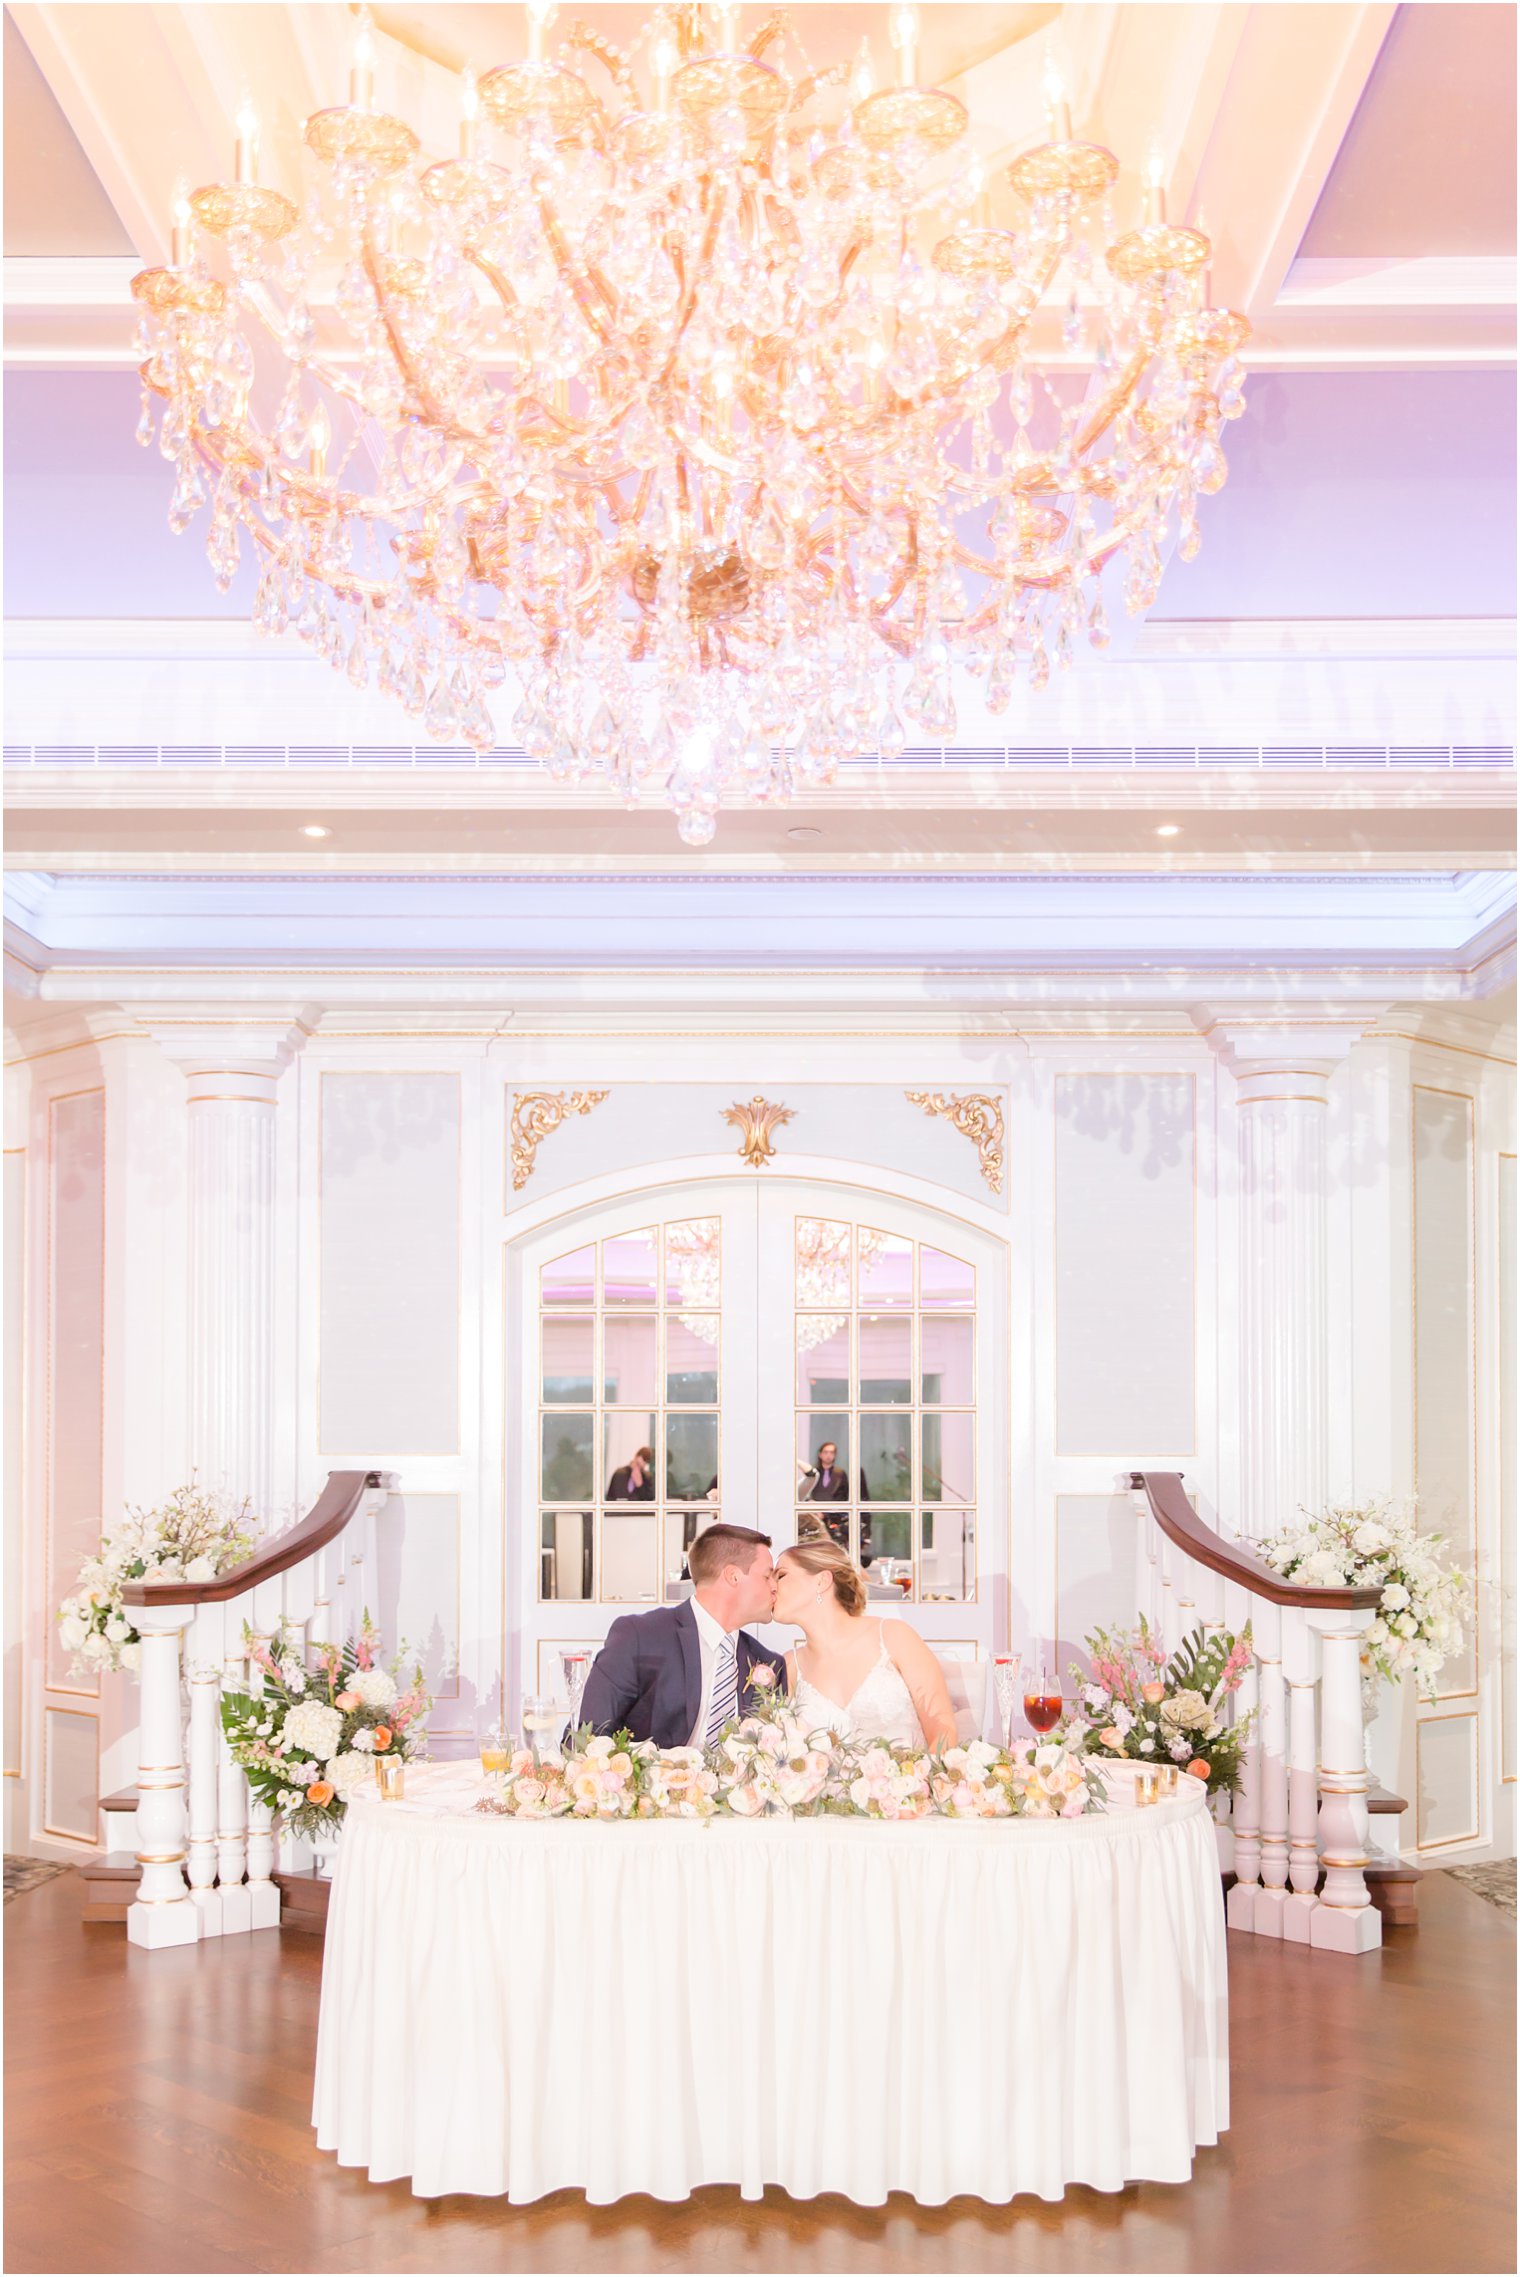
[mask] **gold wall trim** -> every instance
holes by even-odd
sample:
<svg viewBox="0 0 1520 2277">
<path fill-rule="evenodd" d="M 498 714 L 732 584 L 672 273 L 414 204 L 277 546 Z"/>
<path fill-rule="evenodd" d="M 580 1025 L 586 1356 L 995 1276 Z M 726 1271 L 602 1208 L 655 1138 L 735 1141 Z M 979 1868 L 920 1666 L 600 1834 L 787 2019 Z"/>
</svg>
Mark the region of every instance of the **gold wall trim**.
<svg viewBox="0 0 1520 2277">
<path fill-rule="evenodd" d="M 931 1117 L 945 1117 L 955 1130 L 975 1144 L 981 1174 L 993 1194 L 1001 1196 L 1004 1161 L 1004 1119 L 1001 1100 L 990 1094 L 960 1094 L 909 1090 L 904 1094 L 908 1102 L 923 1109 Z"/>
<path fill-rule="evenodd" d="M 776 1129 L 794 1119 L 794 1111 L 784 1105 L 767 1101 L 757 1092 L 747 1103 L 736 1102 L 720 1112 L 723 1120 L 741 1132 L 740 1157 L 749 1166 L 758 1170 L 774 1158 L 775 1150 L 773 1135 Z"/>
<path fill-rule="evenodd" d="M 538 1145 L 572 1115 L 587 1115 L 610 1095 L 606 1089 L 571 1092 L 514 1092 L 510 1128 L 513 1192 L 521 1192 L 533 1174 Z"/>
</svg>

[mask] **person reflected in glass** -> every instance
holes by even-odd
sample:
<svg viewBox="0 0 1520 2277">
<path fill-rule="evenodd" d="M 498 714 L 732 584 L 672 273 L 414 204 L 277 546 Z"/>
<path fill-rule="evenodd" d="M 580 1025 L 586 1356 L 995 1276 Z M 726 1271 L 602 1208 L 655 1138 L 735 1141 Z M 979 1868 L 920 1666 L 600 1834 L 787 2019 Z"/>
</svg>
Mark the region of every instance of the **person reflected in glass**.
<svg viewBox="0 0 1520 2277">
<path fill-rule="evenodd" d="M 815 1502 L 845 1501 L 849 1499 L 849 1483 L 847 1474 L 837 1463 L 837 1446 L 833 1441 L 820 1444 L 813 1465 L 799 1465 L 803 1482 L 799 1490 L 804 1500 Z"/>
<path fill-rule="evenodd" d="M 866 1617 L 867 1582 L 846 1551 L 832 1541 L 811 1534 L 783 1553 L 776 1565 L 773 1620 L 800 1628 L 805 1640 L 786 1659 L 788 1689 L 798 1718 L 805 1728 L 831 1731 L 841 1738 L 944 1749 L 956 1744 L 955 1719 L 943 1670 L 927 1644 L 905 1620 Z"/>
<path fill-rule="evenodd" d="M 646 1445 L 638 1449 L 627 1463 L 615 1469 L 607 1486 L 606 1501 L 634 1500 L 647 1501 L 655 1499 L 655 1482 L 653 1476 L 653 1450 Z"/>
</svg>

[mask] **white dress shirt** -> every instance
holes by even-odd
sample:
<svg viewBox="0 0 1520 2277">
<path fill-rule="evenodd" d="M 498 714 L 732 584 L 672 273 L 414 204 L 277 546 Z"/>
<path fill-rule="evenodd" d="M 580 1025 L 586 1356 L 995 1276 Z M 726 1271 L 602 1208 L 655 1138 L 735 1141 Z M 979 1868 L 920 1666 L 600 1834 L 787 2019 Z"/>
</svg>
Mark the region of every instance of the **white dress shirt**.
<svg viewBox="0 0 1520 2277">
<path fill-rule="evenodd" d="M 719 1651 L 726 1640 L 730 1640 L 737 1656 L 738 1632 L 726 1632 L 695 1595 L 691 1601 L 697 1627 L 701 1654 L 702 1686 L 698 1715 L 688 1745 L 704 1746 L 706 1729 L 712 1698 Z"/>
</svg>

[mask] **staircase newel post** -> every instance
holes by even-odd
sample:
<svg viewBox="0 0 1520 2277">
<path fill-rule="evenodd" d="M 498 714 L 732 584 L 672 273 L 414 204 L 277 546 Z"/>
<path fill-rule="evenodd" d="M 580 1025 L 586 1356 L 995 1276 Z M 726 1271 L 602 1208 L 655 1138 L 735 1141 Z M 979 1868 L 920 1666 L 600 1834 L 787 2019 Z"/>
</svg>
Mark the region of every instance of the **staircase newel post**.
<svg viewBox="0 0 1520 2277">
<path fill-rule="evenodd" d="M 216 1886 L 218 1778 L 221 1739 L 219 1706 L 222 1647 L 222 1607 L 204 1604 L 194 1609 L 194 1617 L 186 1634 L 186 1678 L 189 1697 L 188 1742 L 188 1877 L 192 1901 L 201 1915 L 201 1936 L 206 1937 L 223 1934 L 222 1897 Z"/>
<path fill-rule="evenodd" d="M 1362 1634 L 1375 1617 L 1375 1608 L 1344 1611 L 1309 1612 L 1307 1619 L 1321 1639 L 1321 1704 L 1319 1845 L 1326 1878 L 1321 1900 L 1310 1921 L 1310 1944 L 1317 1949 L 1359 1953 L 1381 1945 L 1381 1915 L 1370 1901 L 1362 1869 L 1368 1864 L 1368 1781 L 1361 1700 L 1360 1657 Z"/>
<path fill-rule="evenodd" d="M 137 1896 L 127 1911 L 127 1939 L 141 1947 L 156 1949 L 198 1941 L 202 1931 L 201 1914 L 192 1900 L 185 1880 L 186 1815 L 180 1680 L 181 1636 L 194 1615 L 190 1606 L 133 1606 L 133 1619 L 141 1640 L 137 1836 L 141 1872 Z"/>
<path fill-rule="evenodd" d="M 1283 1662 L 1288 1691 L 1288 1816 L 1290 1893 L 1282 1910 L 1282 1934 L 1287 1941 L 1311 1943 L 1312 1916 L 1317 1907 L 1319 1790 L 1317 1761 L 1315 1636 L 1302 1611 L 1293 1608 L 1283 1612 Z"/>
</svg>

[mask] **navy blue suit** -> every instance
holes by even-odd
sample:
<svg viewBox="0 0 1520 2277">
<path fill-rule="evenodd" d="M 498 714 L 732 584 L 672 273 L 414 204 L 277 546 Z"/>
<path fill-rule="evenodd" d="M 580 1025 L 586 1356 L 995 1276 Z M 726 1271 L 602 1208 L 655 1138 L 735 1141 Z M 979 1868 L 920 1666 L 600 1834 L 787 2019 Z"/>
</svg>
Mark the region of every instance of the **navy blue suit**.
<svg viewBox="0 0 1520 2277">
<path fill-rule="evenodd" d="M 603 1735 L 627 1728 L 635 1740 L 651 1740 L 660 1747 L 682 1746 L 689 1742 L 702 1702 L 701 1644 L 693 1605 L 689 1599 L 678 1605 L 619 1617 L 611 1627 L 590 1672 L 581 1703 L 581 1721 Z M 786 1691 L 785 1657 L 768 1651 L 744 1630 L 737 1631 L 739 1710 L 742 1715 L 755 1705 L 749 1693 L 750 1672 L 759 1663 L 775 1669 L 777 1687 Z"/>
</svg>

